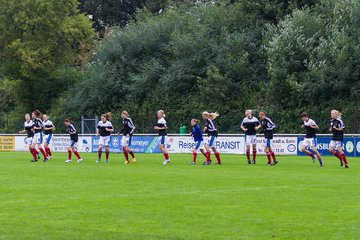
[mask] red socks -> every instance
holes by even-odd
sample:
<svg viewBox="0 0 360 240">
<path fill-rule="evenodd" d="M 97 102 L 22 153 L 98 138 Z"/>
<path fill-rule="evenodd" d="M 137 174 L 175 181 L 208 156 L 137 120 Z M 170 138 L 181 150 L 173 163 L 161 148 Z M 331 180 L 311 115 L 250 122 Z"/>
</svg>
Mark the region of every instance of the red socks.
<svg viewBox="0 0 360 240">
<path fill-rule="evenodd" d="M 342 153 L 341 156 L 342 159 L 345 164 L 347 165 L 348 163 L 345 153 Z"/>
<path fill-rule="evenodd" d="M 268 160 L 268 164 L 271 164 L 271 156 L 270 152 L 266 152 L 266 155 Z"/>
<path fill-rule="evenodd" d="M 197 152 L 193 152 L 193 162 L 196 163 L 197 156 Z"/>
<path fill-rule="evenodd" d="M 81 158 L 78 152 L 76 151 L 74 151 L 74 153 L 77 157 L 78 159 L 82 159 Z"/>
<path fill-rule="evenodd" d="M 274 152 L 272 150 L 270 153 L 274 161 L 276 161 L 276 157 Z"/>
<path fill-rule="evenodd" d="M 39 149 L 44 157 L 44 158 L 48 158 L 47 157 L 46 153 L 43 148 L 41 148 Z"/>
<path fill-rule="evenodd" d="M 109 152 L 110 154 L 109 150 L 106 150 L 105 152 L 106 156 L 106 160 L 110 159 L 109 158 Z"/>
<path fill-rule="evenodd" d="M 98 152 L 98 159 L 101 159 L 102 153 L 102 149 L 99 149 Z"/>
<path fill-rule="evenodd" d="M 168 153 L 164 153 L 165 160 L 169 160 L 169 156 Z"/>
<path fill-rule="evenodd" d="M 72 151 L 70 150 L 68 150 L 68 159 L 71 160 L 72 158 Z M 82 159 L 81 158 L 78 152 L 75 150 L 74 153 L 78 159 Z"/>
<path fill-rule="evenodd" d="M 342 157 L 340 155 L 337 151 L 334 151 L 333 154 L 335 156 L 341 161 L 343 161 Z"/>
<path fill-rule="evenodd" d="M 308 155 L 312 157 L 313 159 L 315 156 L 315 155 L 309 151 Z"/>
<path fill-rule="evenodd" d="M 52 156 L 52 154 L 50 149 L 47 145 L 47 147 L 45 147 L 45 151 L 47 155 L 48 156 Z"/>
<path fill-rule="evenodd" d="M 37 151 L 34 147 L 34 149 L 30 149 L 31 154 L 32 153 L 34 160 L 37 160 Z"/>
<path fill-rule="evenodd" d="M 250 161 L 250 150 L 246 150 L 246 152 L 247 160 Z"/>
<path fill-rule="evenodd" d="M 123 153 L 127 161 L 128 161 L 128 153 L 124 147 L 123 149 Z"/>
<path fill-rule="evenodd" d="M 135 156 L 132 150 L 129 150 L 129 154 L 130 154 L 132 158 L 135 158 Z"/>
<path fill-rule="evenodd" d="M 215 155 L 218 163 L 221 163 L 220 154 L 219 152 L 215 152 Z"/>
<path fill-rule="evenodd" d="M 253 150 L 253 160 L 255 161 L 256 160 L 257 150 Z"/>
<path fill-rule="evenodd" d="M 206 151 L 206 162 L 209 163 L 210 163 L 210 158 L 211 154 L 210 151 Z"/>
</svg>

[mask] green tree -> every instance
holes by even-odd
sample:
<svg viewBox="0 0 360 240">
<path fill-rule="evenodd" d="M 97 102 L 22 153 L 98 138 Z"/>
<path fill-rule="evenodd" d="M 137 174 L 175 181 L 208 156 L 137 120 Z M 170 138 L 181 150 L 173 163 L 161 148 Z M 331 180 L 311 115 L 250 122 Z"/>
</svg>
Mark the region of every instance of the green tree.
<svg viewBox="0 0 360 240">
<path fill-rule="evenodd" d="M 17 1 L 0 0 L 0 59 L 0 87 L 8 89 L 9 94 L 13 92 L 11 100 L 7 99 L 8 104 L 7 108 L 11 108 L 13 112 L 28 111 L 37 108 L 44 111 L 49 111 L 54 100 L 71 85 L 76 75 L 68 73 L 73 71 L 87 61 L 88 56 L 94 44 L 94 32 L 91 27 L 91 21 L 77 10 L 78 4 L 76 0 L 27 0 Z M 9 111 L 6 115 L 12 115 Z"/>
<path fill-rule="evenodd" d="M 360 127 L 357 120 L 360 116 L 358 104 L 360 84 L 359 78 L 360 74 L 359 60 L 360 56 L 359 40 L 360 32 L 360 2 L 355 0 L 333 0 L 323 2 L 311 10 L 296 11 L 278 24 L 270 29 L 271 37 L 267 50 L 269 62 L 269 72 L 271 80 L 269 87 L 269 96 L 272 100 L 272 111 L 276 111 L 284 122 L 284 131 L 295 132 L 298 128 L 297 121 L 300 111 L 310 111 L 318 120 L 323 132 L 327 131 L 330 111 L 334 108 L 343 111 L 348 132 L 358 132 Z"/>
</svg>

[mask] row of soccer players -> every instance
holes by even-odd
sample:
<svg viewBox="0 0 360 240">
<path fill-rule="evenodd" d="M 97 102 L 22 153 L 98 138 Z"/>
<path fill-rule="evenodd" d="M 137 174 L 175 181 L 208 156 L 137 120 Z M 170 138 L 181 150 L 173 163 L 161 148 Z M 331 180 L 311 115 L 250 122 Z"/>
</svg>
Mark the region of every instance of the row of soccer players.
<svg viewBox="0 0 360 240">
<path fill-rule="evenodd" d="M 247 110 L 240 127 L 245 132 L 246 146 L 246 153 L 248 164 L 256 163 L 257 148 L 256 145 L 256 134 L 261 128 L 266 140 L 266 146 L 265 150 L 268 160 L 268 165 L 275 165 L 277 160 L 272 148 L 273 131 L 276 127 L 273 121 L 263 112 L 259 113 L 259 120 L 253 116 L 252 110 Z M 222 164 L 219 152 L 214 145 L 218 134 L 214 119 L 220 115 L 216 113 L 202 112 L 202 117 L 205 122 L 204 128 L 200 127 L 199 120 L 195 119 L 191 119 L 192 130 L 191 134 L 195 142 L 193 150 L 193 159 L 192 164 L 196 164 L 198 149 L 205 156 L 206 160 L 203 164 L 210 165 L 212 161 L 210 157 L 212 149 L 219 165 Z M 43 116 L 44 123 L 40 118 L 41 114 L 37 109 L 32 114 L 32 119 L 30 119 L 30 115 L 26 113 L 24 126 L 28 136 L 28 142 L 30 151 L 34 157 L 33 162 L 38 161 L 38 153 L 35 147 L 37 145 L 44 156 L 44 161 L 47 161 L 52 155 L 49 146 L 52 137 L 52 133 L 55 127 L 45 114 Z M 341 166 L 348 168 L 348 164 L 345 153 L 342 150 L 345 125 L 341 119 L 341 113 L 336 110 L 331 110 L 331 118 L 330 131 L 334 134 L 330 143 L 330 151 L 340 160 Z M 315 121 L 309 118 L 308 114 L 304 112 L 302 116 L 303 123 L 302 128 L 306 129 L 306 135 L 301 147 L 301 150 L 312 157 L 314 163 L 317 155 L 321 167 L 324 165 L 316 146 L 316 130 L 319 128 Z M 100 164 L 103 146 L 105 147 L 106 161 L 107 164 L 109 157 L 110 136 L 114 129 L 111 120 L 111 113 L 106 113 L 101 116 L 101 120 L 97 126 L 97 135 L 100 135 L 99 141 L 98 158 L 96 162 Z M 131 147 L 131 142 L 133 134 L 135 130 L 135 126 L 127 111 L 120 113 L 123 120 L 121 129 L 118 134 L 123 134 L 122 141 L 123 153 L 125 157 L 125 164 L 129 164 L 129 153 L 132 157 L 132 162 L 135 163 L 136 159 Z M 166 146 L 166 139 L 168 127 L 165 118 L 165 114 L 163 110 L 159 110 L 157 113 L 158 122 L 153 128 L 159 132 L 160 148 L 164 155 L 164 164 L 170 163 L 170 159 Z M 73 152 L 78 158 L 78 162 L 83 161 L 76 149 L 76 145 L 78 140 L 78 134 L 71 120 L 65 118 L 64 123 L 70 136 L 70 142 L 68 148 L 68 152 L 69 156 L 67 162 L 71 162 L 71 153 Z M 203 131 L 208 134 L 208 139 L 204 143 Z M 45 140 L 44 144 L 45 150 L 41 147 L 43 140 L 43 131 L 44 129 Z M 251 146 L 253 151 L 252 161 L 250 161 L 250 154 Z M 314 152 L 307 150 L 309 146 Z"/>
<path fill-rule="evenodd" d="M 246 142 L 246 153 L 249 165 L 250 163 L 250 147 L 252 144 L 253 154 L 253 159 L 252 163 L 256 163 L 256 134 L 259 129 L 262 128 L 266 141 L 266 147 L 265 151 L 268 159 L 268 165 L 273 165 L 277 163 L 276 158 L 271 146 L 273 137 L 273 131 L 276 126 L 270 118 L 266 116 L 264 112 L 259 113 L 260 122 L 255 116 L 254 118 L 251 110 L 247 110 L 245 113 L 246 116 L 242 122 L 241 129 L 245 132 Z M 332 139 L 329 145 L 329 151 L 340 160 L 340 166 L 345 166 L 345 168 L 350 168 L 345 154 L 343 151 L 344 132 L 345 126 L 341 118 L 341 113 L 337 110 L 332 110 L 330 114 L 331 118 L 329 131 L 332 132 Z M 316 133 L 319 128 L 315 121 L 309 118 L 308 113 L 304 112 L 301 115 L 303 123 L 301 128 L 305 129 L 306 133 L 304 140 L 301 145 L 301 151 L 309 155 L 312 159 L 315 164 L 317 156 L 320 166 L 322 167 L 324 163 L 318 150 L 317 149 L 317 142 Z M 307 149 L 311 147 L 311 151 Z M 273 161 L 270 160 L 272 156 Z"/>
<path fill-rule="evenodd" d="M 41 113 L 39 110 L 35 110 L 30 114 L 25 114 L 24 129 L 18 133 L 26 133 L 27 137 L 26 141 L 30 152 L 34 158 L 30 162 L 37 162 L 40 157 L 39 150 L 44 157 L 43 162 L 46 162 L 53 157 L 50 147 L 50 145 L 55 127 L 53 123 L 49 119 L 48 115 L 44 114 L 41 120 Z M 65 119 L 64 123 L 67 128 L 67 131 L 70 135 L 70 142 L 68 147 L 69 159 L 65 162 L 71 162 L 71 157 L 73 151 L 77 157 L 79 162 L 83 161 L 82 160 L 75 146 L 78 140 L 77 132 L 70 119 Z M 38 149 L 37 151 L 36 146 Z"/>
</svg>

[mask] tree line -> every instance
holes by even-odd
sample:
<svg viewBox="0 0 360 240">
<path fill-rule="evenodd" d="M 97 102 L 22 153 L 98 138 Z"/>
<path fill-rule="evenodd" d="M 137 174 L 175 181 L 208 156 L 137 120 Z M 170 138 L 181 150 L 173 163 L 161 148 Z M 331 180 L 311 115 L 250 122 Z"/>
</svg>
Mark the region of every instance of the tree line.
<svg viewBox="0 0 360 240">
<path fill-rule="evenodd" d="M 22 124 L 23 114 L 36 108 L 49 114 L 58 126 L 66 116 L 79 122 L 81 115 L 92 116 L 111 111 L 115 122 L 120 121 L 120 111 L 127 110 L 135 121 L 139 133 L 152 132 L 157 110 L 164 109 L 167 115 L 170 131 L 177 132 L 180 126 L 187 125 L 192 117 L 199 118 L 202 111 L 218 111 L 221 116 L 216 120 L 221 133 L 239 132 L 239 126 L 245 110 L 266 111 L 276 123 L 278 133 L 298 133 L 300 124 L 300 113 L 306 111 L 319 123 L 321 132 L 327 133 L 331 109 L 335 108 L 343 113 L 347 133 L 359 133 L 359 107 L 357 103 L 360 98 L 359 65 L 360 2 L 353 0 L 307 0 L 287 1 L 283 0 L 177 1 L 114 1 L 86 0 L 78 1 L 32 0 L 16 1 L 15 5 L 10 1 L 0 0 L 4 7 L 0 11 L 0 30 L 5 33 L 0 36 L 1 61 L 0 66 L 1 111 L 0 116 L 0 132 L 16 132 Z"/>
</svg>

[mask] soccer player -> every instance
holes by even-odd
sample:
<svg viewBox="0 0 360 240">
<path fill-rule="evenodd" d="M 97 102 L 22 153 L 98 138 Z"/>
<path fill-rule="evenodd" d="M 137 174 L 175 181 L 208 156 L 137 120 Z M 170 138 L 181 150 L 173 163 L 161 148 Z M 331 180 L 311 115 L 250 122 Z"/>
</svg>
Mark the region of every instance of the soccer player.
<svg viewBox="0 0 360 240">
<path fill-rule="evenodd" d="M 343 146 L 344 132 L 345 126 L 341 118 L 342 114 L 338 111 L 336 110 L 332 110 L 331 113 L 331 122 L 329 131 L 331 131 L 333 135 L 329 147 L 329 151 L 340 160 L 340 166 L 343 166 L 345 163 L 345 168 L 349 168 L 349 165 L 345 154 L 343 151 Z"/>
<path fill-rule="evenodd" d="M 122 128 L 119 132 L 118 134 L 123 134 L 123 135 L 121 143 L 123 149 L 123 153 L 125 157 L 125 160 L 124 164 L 128 164 L 130 163 L 129 158 L 129 154 L 131 155 L 132 159 L 132 163 L 134 164 L 136 163 L 136 159 L 134 154 L 131 148 L 131 143 L 133 134 L 135 130 L 135 126 L 127 111 L 122 111 L 121 116 L 123 120 L 122 123 Z"/>
<path fill-rule="evenodd" d="M 269 166 L 274 165 L 278 163 L 274 152 L 271 146 L 273 137 L 273 131 L 276 127 L 276 126 L 270 118 L 266 116 L 265 112 L 261 111 L 259 114 L 259 116 L 261 127 L 264 133 L 264 136 L 266 140 L 266 144 L 265 151 L 268 161 L 268 164 Z M 271 158 L 272 156 L 272 160 Z"/>
<path fill-rule="evenodd" d="M 101 115 L 101 121 L 99 121 L 97 126 L 96 133 L 98 135 L 100 135 L 99 141 L 98 154 L 98 158 L 95 163 L 100 163 L 102 154 L 103 146 L 105 146 L 105 152 L 106 156 L 105 163 L 108 163 L 109 153 L 110 153 L 109 149 L 110 141 L 110 136 L 113 131 L 114 131 L 112 123 L 110 122 L 111 118 L 111 113 L 109 112 Z"/>
<path fill-rule="evenodd" d="M 64 162 L 69 163 L 73 162 L 72 161 L 72 151 L 76 155 L 78 159 L 77 161 L 79 164 L 82 160 L 78 152 L 76 147 L 78 140 L 78 134 L 73 124 L 73 121 L 70 119 L 68 118 L 64 120 L 64 124 L 67 128 L 67 130 L 66 130 L 70 135 L 70 140 L 68 148 L 67 146 L 68 154 L 68 159 Z"/>
<path fill-rule="evenodd" d="M 311 146 L 312 149 L 315 153 L 318 158 L 319 163 L 321 167 L 323 166 L 323 162 L 321 158 L 320 154 L 317 149 L 316 131 L 319 127 L 318 126 L 314 120 L 310 119 L 308 113 L 304 112 L 303 112 L 301 116 L 302 116 L 303 124 L 304 125 L 300 126 L 306 130 L 306 135 L 303 142 L 301 146 L 301 151 L 307 154 L 312 157 L 313 163 L 315 163 L 316 159 L 315 155 L 306 148 Z"/>
<path fill-rule="evenodd" d="M 31 147 L 34 134 L 33 129 L 33 123 L 31 119 L 30 114 L 26 113 L 25 116 L 24 129 L 18 132 L 21 134 L 26 133 L 27 133 L 27 137 L 26 142 L 29 148 L 29 150 L 32 156 L 33 156 L 33 151 L 35 151 L 35 153 L 37 156 L 37 161 L 40 157 L 40 155 L 36 149 L 37 148 L 32 149 Z"/>
<path fill-rule="evenodd" d="M 257 144 L 256 132 L 261 126 L 259 121 L 255 116 L 254 118 L 252 110 L 246 110 L 245 113 L 245 117 L 242 122 L 240 127 L 245 133 L 246 154 L 247 158 L 248 164 L 251 164 L 250 157 L 250 151 L 252 145 L 253 154 L 253 158 L 252 163 L 256 164 Z"/>
<path fill-rule="evenodd" d="M 48 157 L 48 159 L 51 159 L 52 157 L 52 153 L 49 146 L 51 142 L 53 133 L 53 131 L 55 128 L 55 127 L 52 122 L 53 121 L 50 121 L 48 116 L 49 115 L 45 114 L 43 116 L 44 131 L 45 139 L 44 146 L 46 153 Z"/>
<path fill-rule="evenodd" d="M 168 129 L 167 124 L 165 118 L 166 116 L 163 110 L 159 110 L 157 113 L 157 119 L 158 117 L 157 125 L 153 127 L 156 131 L 157 129 L 159 133 L 160 149 L 162 151 L 165 158 L 165 161 L 162 163 L 165 165 L 171 162 L 170 161 L 170 160 L 168 152 L 165 145 L 166 141 L 167 134 L 166 130 Z"/>
<path fill-rule="evenodd" d="M 43 123 L 41 119 L 40 120 L 41 114 L 42 113 L 38 110 L 36 110 L 32 112 L 33 129 L 34 133 L 34 135 L 32 141 L 31 147 L 33 154 L 34 160 L 31 161 L 33 162 L 38 162 L 37 157 L 35 149 L 36 145 L 40 151 L 44 157 L 44 158 L 43 162 L 47 162 L 48 160 L 45 150 L 42 148 L 43 138 Z"/>
<path fill-rule="evenodd" d="M 196 164 L 197 156 L 197 150 L 199 149 L 202 153 L 202 154 L 206 156 L 206 153 L 204 152 L 203 141 L 203 133 L 201 128 L 199 124 L 199 120 L 198 120 L 194 118 L 191 121 L 192 130 L 191 135 L 193 137 L 195 144 L 195 145 L 193 148 L 193 161 L 190 163 L 194 165 Z"/>
<path fill-rule="evenodd" d="M 211 154 L 211 149 L 212 149 L 216 157 L 217 161 L 216 165 L 222 165 L 222 164 L 219 151 L 217 149 L 214 144 L 216 139 L 218 135 L 217 129 L 214 120 L 220 115 L 216 112 L 214 113 L 210 113 L 206 111 L 202 113 L 202 116 L 205 121 L 205 126 L 203 130 L 204 132 L 208 134 L 208 139 L 206 145 L 205 143 L 206 155 L 206 162 L 204 162 L 204 165 L 210 165 L 212 162 L 210 158 Z"/>
</svg>

